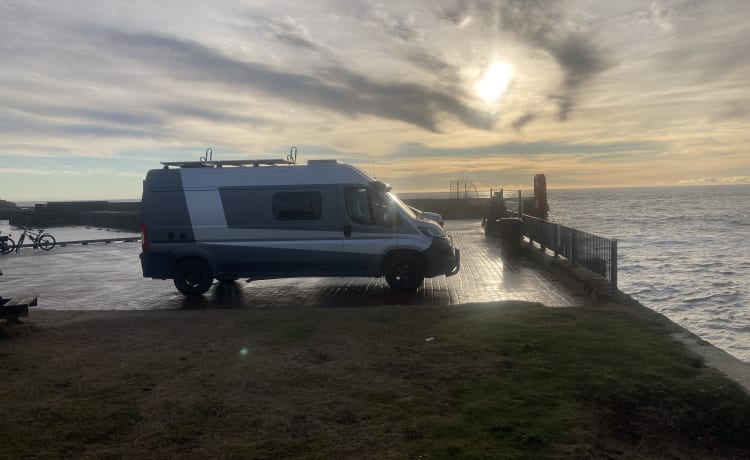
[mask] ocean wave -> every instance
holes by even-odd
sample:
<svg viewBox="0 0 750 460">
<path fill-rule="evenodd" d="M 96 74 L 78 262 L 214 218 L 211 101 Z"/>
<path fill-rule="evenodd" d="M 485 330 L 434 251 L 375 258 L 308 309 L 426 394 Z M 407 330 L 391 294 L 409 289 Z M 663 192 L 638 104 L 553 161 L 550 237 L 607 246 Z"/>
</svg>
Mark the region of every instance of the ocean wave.
<svg viewBox="0 0 750 460">
<path fill-rule="evenodd" d="M 737 284 L 733 281 L 729 280 L 730 281 L 713 281 L 710 283 L 712 287 L 732 287 L 736 285 Z"/>
</svg>

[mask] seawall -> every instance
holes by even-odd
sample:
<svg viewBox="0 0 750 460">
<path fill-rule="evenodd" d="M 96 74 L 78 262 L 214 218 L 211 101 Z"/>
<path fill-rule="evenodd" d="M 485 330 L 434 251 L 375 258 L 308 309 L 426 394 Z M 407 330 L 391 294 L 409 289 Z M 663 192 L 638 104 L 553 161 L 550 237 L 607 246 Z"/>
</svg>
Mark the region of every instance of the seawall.
<svg viewBox="0 0 750 460">
<path fill-rule="evenodd" d="M 422 211 L 432 212 L 441 214 L 444 219 L 481 219 L 486 216 L 490 200 L 489 198 L 448 198 L 426 199 L 402 199 L 407 204 Z"/>
<path fill-rule="evenodd" d="M 49 202 L 45 204 L 39 204 L 32 208 L 24 208 L 12 213 L 5 213 L 4 217 L 8 219 L 11 225 L 19 227 L 33 227 L 42 228 L 56 226 L 68 226 L 73 225 L 109 228 L 135 232 L 139 232 L 140 214 L 140 202 L 84 201 L 86 202 Z"/>
<path fill-rule="evenodd" d="M 691 351 L 702 357 L 708 365 L 723 373 L 743 387 L 750 394 L 750 364 L 744 362 L 708 342 L 661 314 L 645 306 L 627 294 L 620 291 L 613 292 L 608 280 L 582 267 L 572 265 L 567 259 L 555 258 L 546 251 L 541 250 L 537 245 L 524 241 L 523 246 L 524 255 L 531 261 L 552 274 L 566 284 L 590 300 L 600 304 L 613 303 L 624 305 L 639 313 L 663 324 L 667 325 L 673 338 L 682 343 Z"/>
</svg>

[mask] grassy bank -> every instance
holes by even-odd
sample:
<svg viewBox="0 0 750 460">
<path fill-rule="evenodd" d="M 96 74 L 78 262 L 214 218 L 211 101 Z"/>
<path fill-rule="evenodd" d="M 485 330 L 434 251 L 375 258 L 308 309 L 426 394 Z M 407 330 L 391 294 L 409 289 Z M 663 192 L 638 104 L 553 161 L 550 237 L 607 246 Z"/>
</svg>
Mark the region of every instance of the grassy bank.
<svg viewBox="0 0 750 460">
<path fill-rule="evenodd" d="M 447 307 L 386 307 L 382 308 L 128 312 L 78 314 L 71 322 L 63 312 L 34 312 L 38 322 L 11 331 L 11 337 L 0 341 L 0 368 L 2 372 L 0 399 L 0 458 L 45 457 L 109 458 L 204 457 L 259 458 L 517 458 L 628 457 L 703 458 L 707 456 L 750 457 L 750 399 L 734 384 L 709 369 L 669 338 L 665 326 L 615 305 L 596 308 L 550 309 L 531 304 L 496 303 Z"/>
</svg>

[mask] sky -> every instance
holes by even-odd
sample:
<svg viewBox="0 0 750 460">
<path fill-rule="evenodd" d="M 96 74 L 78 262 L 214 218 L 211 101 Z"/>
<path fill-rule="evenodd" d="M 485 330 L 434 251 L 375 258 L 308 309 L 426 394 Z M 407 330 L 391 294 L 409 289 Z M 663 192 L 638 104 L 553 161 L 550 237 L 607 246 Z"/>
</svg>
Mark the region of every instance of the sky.
<svg viewBox="0 0 750 460">
<path fill-rule="evenodd" d="M 448 0 L 387 2 L 363 0 L 158 1 L 0 0 L 0 198 L 13 201 L 108 199 L 139 199 L 146 172 L 164 161 L 198 160 L 211 147 L 214 160 L 284 158 L 295 145 L 299 161 L 333 158 L 356 165 L 402 192 L 448 191 L 450 180 L 470 180 L 480 189 L 530 187 L 535 173 L 545 173 L 550 188 L 750 183 L 750 0 L 667 0 L 614 2 L 606 0 Z"/>
</svg>

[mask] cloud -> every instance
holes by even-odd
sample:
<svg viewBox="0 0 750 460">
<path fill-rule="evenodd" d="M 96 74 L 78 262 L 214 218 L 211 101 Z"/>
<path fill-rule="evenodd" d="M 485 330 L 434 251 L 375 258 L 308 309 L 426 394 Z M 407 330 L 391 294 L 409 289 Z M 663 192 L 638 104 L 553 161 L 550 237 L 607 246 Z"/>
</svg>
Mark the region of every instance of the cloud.
<svg viewBox="0 0 750 460">
<path fill-rule="evenodd" d="M 508 142 L 461 148 L 437 148 L 426 146 L 420 143 L 410 143 L 402 145 L 389 157 L 409 157 L 413 158 L 424 157 L 481 158 L 504 156 L 567 155 L 581 155 L 601 161 L 616 161 L 631 160 L 639 156 L 651 156 L 662 151 L 665 147 L 658 142 L 648 141 L 619 142 L 585 143 L 567 143 L 546 141 L 548 142 Z"/>
<path fill-rule="evenodd" d="M 604 52 L 596 44 L 596 37 L 590 32 L 566 18 L 560 2 L 556 0 L 503 0 L 499 1 L 483 0 L 459 0 L 452 5 L 438 10 L 437 17 L 455 24 L 459 24 L 473 14 L 482 19 L 487 26 L 501 33 L 507 33 L 526 45 L 544 52 L 556 62 L 563 74 L 558 94 L 551 95 L 550 100 L 554 101 L 558 107 L 557 116 L 560 121 L 566 121 L 576 104 L 576 99 L 587 83 L 611 65 Z"/>
<path fill-rule="evenodd" d="M 408 42 L 422 40 L 425 32 L 416 25 L 416 13 L 412 12 L 404 16 L 397 16 L 390 13 L 384 4 L 375 2 L 370 2 L 362 15 L 366 24 L 373 28 L 381 30 L 388 34 Z"/>
<path fill-rule="evenodd" d="M 678 183 L 683 184 L 689 184 L 693 185 L 704 184 L 750 184 L 750 176 L 727 176 L 723 177 L 708 177 L 691 179 L 687 179 L 678 181 Z"/>
<path fill-rule="evenodd" d="M 286 15 L 274 16 L 268 18 L 267 23 L 273 39 L 284 43 L 293 47 L 306 49 L 314 51 L 330 52 L 329 48 L 319 41 L 313 38 L 305 27 L 291 17 Z"/>
<path fill-rule="evenodd" d="M 413 50 L 408 53 L 406 57 L 408 61 L 417 67 L 427 71 L 431 74 L 437 75 L 441 80 L 453 84 L 457 84 L 460 80 L 459 70 L 454 65 L 450 64 L 436 55 L 423 50 Z"/>
<path fill-rule="evenodd" d="M 246 91 L 248 96 L 256 92 L 290 103 L 322 108 L 347 116 L 369 115 L 413 124 L 438 133 L 438 120 L 445 115 L 453 116 L 468 126 L 481 129 L 491 129 L 496 121 L 493 117 L 464 103 L 461 92 L 438 90 L 407 82 L 383 82 L 352 71 L 338 64 L 330 64 L 324 68 L 304 75 L 281 70 L 259 63 L 231 58 L 210 47 L 190 41 L 153 33 L 137 33 L 98 28 L 87 28 L 80 31 L 94 40 L 103 42 L 118 55 L 143 65 L 156 67 L 173 78 L 190 82 L 207 82 L 224 85 L 239 91 Z"/>
<path fill-rule="evenodd" d="M 0 169 L 0 175 L 7 175 L 13 177 L 22 175 L 39 176 L 62 176 L 66 177 L 75 176 L 94 176 L 109 177 L 142 178 L 143 172 L 136 172 L 120 171 L 112 169 L 73 169 L 66 165 L 65 169 L 19 168 L 12 167 Z"/>
<path fill-rule="evenodd" d="M 560 9 L 560 2 L 553 0 L 507 0 L 499 3 L 500 29 L 511 31 L 519 40 L 545 51 L 557 62 L 563 74 L 560 94 L 554 96 L 558 106 L 558 120 L 566 121 L 575 104 L 575 98 L 584 85 L 598 73 L 607 68 L 609 64 L 604 54 L 594 43 L 594 37 L 580 28 L 568 25 Z M 484 4 L 484 8 L 489 8 L 491 4 Z"/>
<path fill-rule="evenodd" d="M 744 85 L 750 73 L 750 27 L 746 20 L 749 4 L 745 2 L 730 2 L 724 1 L 722 9 L 710 2 L 695 2 L 670 12 L 671 20 L 670 33 L 664 37 L 675 40 L 669 46 L 654 56 L 664 69 L 670 73 L 670 83 L 689 83 L 700 85 L 735 78 Z"/>
<path fill-rule="evenodd" d="M 536 115 L 532 113 L 526 113 L 513 121 L 511 125 L 516 131 L 519 131 L 525 126 L 536 118 Z"/>
<path fill-rule="evenodd" d="M 60 118 L 44 116 L 44 108 L 42 114 L 22 113 L 13 113 L 7 110 L 5 114 L 0 112 L 0 132 L 7 136 L 29 136 L 37 138 L 44 136 L 85 137 L 103 137 L 140 138 L 153 137 L 157 130 L 151 130 L 142 125 L 110 124 L 94 119 L 72 119 L 61 117 Z M 51 109 L 59 114 L 67 112 L 80 115 L 85 114 L 91 115 L 91 111 L 81 110 L 67 110 L 56 108 Z M 128 115 L 113 113 L 108 114 L 114 119 L 127 119 Z"/>
<path fill-rule="evenodd" d="M 269 119 L 261 117 L 235 113 L 226 108 L 220 110 L 216 109 L 208 108 L 204 105 L 196 104 L 188 101 L 156 103 L 155 108 L 164 112 L 165 115 L 175 118 L 193 118 L 215 122 L 237 124 L 264 125 L 271 123 Z"/>
<path fill-rule="evenodd" d="M 465 23 L 471 16 L 472 7 L 470 2 L 466 0 L 459 0 L 452 3 L 441 5 L 436 8 L 436 16 L 439 20 L 448 22 L 454 25 L 460 25 Z"/>
</svg>

